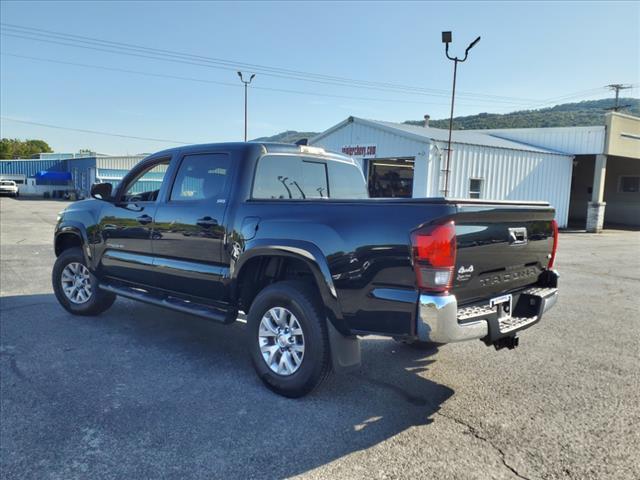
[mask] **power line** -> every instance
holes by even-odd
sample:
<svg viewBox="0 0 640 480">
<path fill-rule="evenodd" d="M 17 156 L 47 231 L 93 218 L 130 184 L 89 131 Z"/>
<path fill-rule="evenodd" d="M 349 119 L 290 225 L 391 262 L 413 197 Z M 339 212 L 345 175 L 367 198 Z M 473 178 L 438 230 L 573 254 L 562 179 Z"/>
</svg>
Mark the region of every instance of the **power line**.
<svg viewBox="0 0 640 480">
<path fill-rule="evenodd" d="M 47 43 L 51 43 L 74 47 L 160 60 L 177 62 L 228 70 L 234 70 L 238 68 L 251 69 L 270 76 L 333 85 L 388 91 L 393 91 L 405 94 L 440 96 L 448 96 L 449 91 L 380 82 L 375 82 L 304 72 L 288 69 L 239 62 L 148 47 L 120 42 L 115 42 L 47 30 L 2 23 L 4 35 Z M 537 100 L 464 92 L 460 95 L 472 98 L 490 100 L 494 102 L 520 104 L 535 102 Z"/>
<path fill-rule="evenodd" d="M 237 88 L 242 88 L 238 84 L 207 79 L 166 74 L 137 70 L 133 70 L 94 64 L 89 64 L 46 58 L 15 54 L 7 52 L 0 52 L 0 55 L 37 61 L 88 68 L 162 78 L 172 79 L 204 83 Z M 284 93 L 351 100 L 373 101 L 377 102 L 400 103 L 428 105 L 448 105 L 448 103 L 442 102 L 430 102 L 422 100 L 415 101 L 413 100 L 355 96 L 332 94 L 317 92 L 267 87 L 253 86 L 254 89 Z M 479 107 L 493 105 L 493 101 L 487 103 L 477 104 L 461 103 L 461 105 Z"/>
<path fill-rule="evenodd" d="M 198 142 L 187 142 L 172 140 L 147 137 L 143 137 L 107 132 L 92 130 L 75 128 L 37 122 L 22 120 L 9 117 L 1 116 L 0 120 L 24 124 L 39 126 L 50 128 L 86 133 L 131 139 L 153 141 L 157 142 L 187 145 Z"/>
<path fill-rule="evenodd" d="M 123 48 L 129 50 L 151 52 L 164 55 L 192 58 L 233 68 L 242 68 L 292 74 L 343 82 L 354 82 L 360 84 L 374 85 L 399 89 L 434 92 L 448 95 L 448 91 L 381 82 L 372 82 L 322 74 L 312 73 L 295 70 L 227 60 L 223 59 L 190 54 L 168 50 L 106 40 L 31 27 L 27 27 L 14 24 L 2 23 L 5 29 L 9 29 L 14 31 L 47 37 L 59 38 L 78 41 L 95 45 Z M 463 92 L 466 95 L 526 101 L 533 101 L 529 99 Z"/>
</svg>

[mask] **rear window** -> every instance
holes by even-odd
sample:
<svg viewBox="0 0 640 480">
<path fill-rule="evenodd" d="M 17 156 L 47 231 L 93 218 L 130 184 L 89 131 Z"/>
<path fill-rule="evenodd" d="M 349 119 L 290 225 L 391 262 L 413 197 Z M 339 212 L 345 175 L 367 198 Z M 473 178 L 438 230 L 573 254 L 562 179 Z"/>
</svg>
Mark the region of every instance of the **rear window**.
<svg viewBox="0 0 640 480">
<path fill-rule="evenodd" d="M 330 190 L 330 197 L 337 199 L 364 199 L 369 198 L 369 195 L 366 182 L 362 172 L 358 166 L 344 162 L 336 161 L 328 161 L 329 170 Z"/>
<path fill-rule="evenodd" d="M 341 162 L 294 155 L 266 155 L 259 160 L 256 172 L 252 197 L 256 199 L 308 199 L 331 198 L 367 198 L 366 186 L 359 168 L 355 165 Z"/>
</svg>

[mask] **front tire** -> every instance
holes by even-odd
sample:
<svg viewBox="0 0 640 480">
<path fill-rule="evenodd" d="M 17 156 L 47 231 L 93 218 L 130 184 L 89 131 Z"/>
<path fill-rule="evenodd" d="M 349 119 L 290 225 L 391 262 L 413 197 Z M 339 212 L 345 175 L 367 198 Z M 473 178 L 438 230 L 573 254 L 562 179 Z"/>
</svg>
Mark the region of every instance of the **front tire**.
<svg viewBox="0 0 640 480">
<path fill-rule="evenodd" d="M 52 283 L 55 295 L 58 301 L 66 310 L 75 315 L 94 316 L 106 311 L 114 303 L 116 295 L 99 289 L 97 278 L 88 270 L 82 250 L 78 246 L 64 251 L 57 259 L 54 265 L 52 273 Z"/>
<path fill-rule="evenodd" d="M 247 319 L 248 345 L 252 361 L 257 374 L 267 387 L 276 393 L 291 398 L 298 398 L 311 392 L 327 377 L 331 370 L 330 351 L 326 320 L 314 289 L 301 285 L 297 282 L 283 281 L 268 286 L 257 295 L 249 311 Z"/>
</svg>

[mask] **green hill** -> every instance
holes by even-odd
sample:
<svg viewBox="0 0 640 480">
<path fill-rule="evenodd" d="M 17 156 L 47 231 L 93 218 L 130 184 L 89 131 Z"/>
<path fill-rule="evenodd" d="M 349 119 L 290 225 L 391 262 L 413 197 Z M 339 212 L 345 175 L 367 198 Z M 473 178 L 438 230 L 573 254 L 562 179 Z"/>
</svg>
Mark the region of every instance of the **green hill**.
<svg viewBox="0 0 640 480">
<path fill-rule="evenodd" d="M 614 99 L 597 100 L 563 104 L 548 108 L 533 110 L 525 110 L 502 114 L 481 113 L 476 115 L 458 117 L 454 117 L 453 129 L 481 129 L 559 127 L 604 125 L 604 116 L 614 104 Z M 640 117 L 640 99 L 628 98 L 621 98 L 619 105 L 630 105 L 622 111 Z M 431 120 L 430 125 L 437 128 L 448 128 L 449 119 Z M 414 125 L 423 125 L 421 120 L 403 122 Z"/>
<path fill-rule="evenodd" d="M 292 130 L 288 130 L 272 136 L 266 137 L 260 137 L 253 140 L 253 141 L 264 142 L 269 142 L 290 143 L 294 144 L 299 140 L 305 138 L 310 138 L 318 134 L 315 132 L 300 132 Z"/>
<path fill-rule="evenodd" d="M 562 104 L 548 108 L 533 110 L 524 110 L 503 114 L 482 113 L 468 116 L 454 117 L 453 128 L 460 129 L 530 128 L 604 125 L 604 116 L 614 104 L 614 99 L 602 99 Z M 254 141 L 294 143 L 303 138 L 311 138 L 318 134 L 314 132 L 299 132 L 292 129 L 269 137 L 260 137 Z M 622 106 L 628 106 L 620 111 L 640 117 L 640 99 L 630 98 L 621 98 L 618 103 Z M 449 120 L 448 119 L 431 120 L 430 125 L 437 128 L 448 128 Z M 423 125 L 423 120 L 408 120 L 403 123 L 414 125 Z"/>
</svg>

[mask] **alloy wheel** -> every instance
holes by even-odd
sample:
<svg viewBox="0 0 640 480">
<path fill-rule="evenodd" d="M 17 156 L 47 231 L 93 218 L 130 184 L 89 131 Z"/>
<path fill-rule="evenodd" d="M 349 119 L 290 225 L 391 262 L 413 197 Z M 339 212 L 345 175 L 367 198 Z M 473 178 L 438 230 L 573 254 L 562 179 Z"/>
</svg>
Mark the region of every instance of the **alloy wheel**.
<svg viewBox="0 0 640 480">
<path fill-rule="evenodd" d="M 68 300 L 75 304 L 84 304 L 91 298 L 92 290 L 91 280 L 89 271 L 86 266 L 78 262 L 73 262 L 66 265 L 61 274 L 61 283 L 63 291 Z"/>
<path fill-rule="evenodd" d="M 273 307 L 266 312 L 262 318 L 259 326 L 258 339 L 262 358 L 272 371 L 278 375 L 289 376 L 296 372 L 301 366 L 304 356 L 305 347 L 303 330 L 296 316 L 290 311 L 283 307 Z"/>
</svg>

